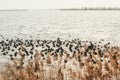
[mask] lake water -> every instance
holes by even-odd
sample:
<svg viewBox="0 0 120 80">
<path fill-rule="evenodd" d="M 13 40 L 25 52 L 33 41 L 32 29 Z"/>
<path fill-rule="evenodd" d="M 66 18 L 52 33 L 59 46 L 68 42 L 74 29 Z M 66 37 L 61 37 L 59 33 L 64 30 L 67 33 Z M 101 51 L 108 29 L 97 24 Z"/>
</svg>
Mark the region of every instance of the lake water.
<svg viewBox="0 0 120 80">
<path fill-rule="evenodd" d="M 14 38 L 16 37 L 26 39 L 32 38 L 37 39 L 35 38 L 44 39 L 55 39 L 58 37 L 60 37 L 62 39 L 71 39 L 78 38 L 82 40 L 88 40 L 97 41 L 101 39 L 103 39 L 108 42 L 109 41 L 114 45 L 120 45 L 120 11 L 104 11 L 100 10 L 94 11 L 69 11 L 51 10 L 29 10 L 27 11 L 0 11 L 0 35 L 2 35 L 6 38 Z M 8 57 L 6 57 L 0 56 L 0 62 L 1 64 L 6 62 L 8 61 Z M 1 41 L 3 39 L 1 38 L 0 38 Z"/>
</svg>

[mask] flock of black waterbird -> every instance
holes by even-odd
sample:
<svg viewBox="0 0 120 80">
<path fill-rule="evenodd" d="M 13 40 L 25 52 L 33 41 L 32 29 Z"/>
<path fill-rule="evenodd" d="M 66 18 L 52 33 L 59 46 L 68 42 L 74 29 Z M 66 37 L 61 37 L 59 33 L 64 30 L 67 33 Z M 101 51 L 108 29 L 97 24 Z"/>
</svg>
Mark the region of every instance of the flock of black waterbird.
<svg viewBox="0 0 120 80">
<path fill-rule="evenodd" d="M 110 42 L 107 43 L 103 45 L 99 45 L 105 40 L 101 39 L 98 43 L 95 43 L 91 41 L 81 41 L 80 39 L 68 40 L 62 40 L 59 38 L 56 39 L 58 40 L 45 40 L 35 39 L 37 40 L 33 39 L 27 39 L 25 40 L 17 38 L 18 39 L 9 39 L 1 40 L 0 43 L 0 50 L 2 54 L 2 55 L 6 56 L 4 55 L 9 55 L 11 60 L 13 60 L 17 55 L 20 51 L 22 52 L 24 56 L 30 56 L 30 59 L 32 59 L 35 52 L 35 50 L 40 49 L 37 51 L 40 51 L 43 57 L 49 52 L 53 54 L 51 55 L 57 55 L 59 52 L 62 56 L 63 55 L 65 50 L 69 53 L 74 55 L 74 53 L 80 53 L 84 55 L 85 56 L 86 56 L 90 53 L 87 51 L 91 50 L 95 51 L 92 53 L 96 54 L 94 55 L 99 54 L 99 55 L 101 58 L 103 54 L 102 49 L 109 49 Z M 85 48 L 86 46 L 87 50 L 86 48 L 84 53 L 81 53 L 83 52 L 79 49 L 83 47 Z M 98 53 L 95 52 L 96 48 L 98 51 Z M 114 46 L 113 48 L 115 48 Z"/>
</svg>

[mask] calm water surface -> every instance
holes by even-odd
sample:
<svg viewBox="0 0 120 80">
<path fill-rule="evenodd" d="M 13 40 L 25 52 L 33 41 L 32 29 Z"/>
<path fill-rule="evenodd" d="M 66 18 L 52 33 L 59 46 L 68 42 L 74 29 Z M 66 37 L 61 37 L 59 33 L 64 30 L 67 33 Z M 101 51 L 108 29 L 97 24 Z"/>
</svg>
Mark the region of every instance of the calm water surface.
<svg viewBox="0 0 120 80">
<path fill-rule="evenodd" d="M 25 39 L 33 38 L 36 39 L 36 38 L 43 39 L 55 39 L 58 37 L 60 37 L 62 39 L 70 39 L 79 38 L 82 40 L 88 40 L 97 41 L 101 39 L 105 39 L 105 41 L 110 41 L 112 45 L 120 45 L 120 11 L 79 11 L 68 11 L 50 10 L 31 10 L 27 11 L 0 11 L 0 35 L 2 35 L 6 38 L 10 38 L 9 39 L 17 37 Z M 10 60 L 9 59 L 7 55 L 6 57 L 0 56 L 0 57 L 0 63 L 1 65 L 5 63 Z M 1 41 L 3 39 L 1 38 L 0 38 Z"/>
</svg>

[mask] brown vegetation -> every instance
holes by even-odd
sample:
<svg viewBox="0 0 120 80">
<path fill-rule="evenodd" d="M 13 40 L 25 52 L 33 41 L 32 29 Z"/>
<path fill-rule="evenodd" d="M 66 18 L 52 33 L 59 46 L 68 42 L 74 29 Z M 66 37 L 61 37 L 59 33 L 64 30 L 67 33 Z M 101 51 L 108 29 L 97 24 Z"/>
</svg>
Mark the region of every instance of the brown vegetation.
<svg viewBox="0 0 120 80">
<path fill-rule="evenodd" d="M 71 57 L 67 50 L 64 50 L 63 53 L 56 53 L 48 52 L 45 54 L 44 55 L 41 51 L 37 50 L 34 51 L 34 54 L 32 54 L 33 58 L 29 59 L 26 58 L 28 58 L 27 54 L 25 55 L 23 51 L 21 51 L 26 49 L 23 44 L 20 49 L 19 52 L 18 51 L 16 55 L 18 57 L 12 57 L 11 62 L 5 66 L 5 70 L 0 73 L 1 79 L 2 80 L 120 80 L 120 48 L 116 46 L 117 47 L 109 47 L 106 49 L 101 49 L 101 56 L 99 50 L 99 48 L 92 49 L 88 49 L 88 45 L 84 45 L 79 48 L 80 52 L 74 52 L 74 53 Z M 86 51 L 90 54 L 86 56 L 85 53 L 87 53 L 84 51 Z"/>
</svg>

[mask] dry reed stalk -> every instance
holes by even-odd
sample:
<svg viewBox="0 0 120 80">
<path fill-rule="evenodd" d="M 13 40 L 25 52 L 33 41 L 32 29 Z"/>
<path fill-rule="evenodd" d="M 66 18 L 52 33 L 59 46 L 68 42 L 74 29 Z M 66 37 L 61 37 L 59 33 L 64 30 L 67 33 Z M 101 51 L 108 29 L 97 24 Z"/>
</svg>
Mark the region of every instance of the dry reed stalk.
<svg viewBox="0 0 120 80">
<path fill-rule="evenodd" d="M 7 75 L 6 77 L 5 73 L 1 73 L 1 80 L 7 80 Z"/>
<path fill-rule="evenodd" d="M 69 71 L 68 72 L 69 78 L 74 80 L 75 76 L 75 74 L 72 70 L 71 68 L 67 70 Z"/>
<path fill-rule="evenodd" d="M 51 63 L 51 59 L 48 55 L 46 62 L 47 64 L 51 64 L 52 62 Z"/>
<path fill-rule="evenodd" d="M 58 69 L 58 73 L 57 74 L 58 80 L 64 80 L 64 76 L 61 70 L 61 69 L 62 68 Z"/>
<path fill-rule="evenodd" d="M 84 72 L 82 73 L 78 70 L 77 72 L 73 71 L 75 70 L 69 69 L 70 70 L 65 72 L 65 70 L 61 68 L 57 69 L 63 65 L 61 64 L 65 64 L 62 60 L 62 58 L 59 58 L 57 55 L 55 56 L 54 57 L 56 61 L 55 65 L 54 66 L 53 64 L 54 68 L 51 68 L 51 66 L 45 66 L 42 61 L 41 61 L 39 52 L 36 50 L 35 54 L 34 59 L 33 61 L 28 61 L 25 67 L 23 62 L 25 58 L 22 52 L 20 50 L 20 56 L 21 56 L 19 61 L 17 60 L 13 60 L 13 64 L 11 64 L 7 67 L 6 68 L 6 72 L 3 74 L 1 74 L 2 80 L 21 80 L 19 79 L 24 80 L 54 80 L 58 78 L 59 80 L 63 80 L 67 79 L 67 76 L 70 76 L 72 80 L 74 79 L 75 80 L 90 80 L 93 79 L 98 80 L 102 80 L 103 77 L 105 79 L 103 80 L 107 80 L 111 79 L 108 77 L 111 75 L 116 77 L 116 80 L 119 80 L 119 77 L 120 73 L 117 72 L 118 69 L 120 69 L 119 65 L 118 66 L 117 62 L 119 63 L 119 59 L 120 57 L 118 57 L 112 58 L 118 54 L 113 54 L 118 50 L 110 50 L 109 53 L 109 55 L 107 54 L 108 52 L 108 51 L 102 51 L 108 55 L 104 58 L 106 58 L 110 57 L 110 64 L 108 67 L 108 62 L 107 62 L 104 64 L 106 67 L 105 71 L 102 72 L 102 62 L 101 62 L 98 60 L 96 58 L 93 54 L 94 53 L 91 53 L 92 56 L 96 62 L 96 64 L 93 64 L 90 59 L 90 56 L 89 58 L 85 60 L 85 64 L 82 64 L 83 60 L 82 62 L 81 60 L 79 69 L 83 69 Z M 78 63 L 77 65 L 77 58 L 78 56 L 82 57 L 76 53 L 75 53 L 73 58 L 69 59 L 69 55 L 66 50 L 65 55 L 66 53 L 66 58 L 65 58 L 67 61 L 72 60 L 73 62 L 72 66 L 73 65 L 75 65 L 75 66 L 79 65 Z M 51 53 L 48 53 L 46 62 L 47 64 L 51 64 L 53 62 L 51 58 Z M 49 68 L 47 75 L 50 78 L 46 78 L 46 73 L 43 69 L 47 67 Z M 57 77 L 55 74 L 53 73 L 57 73 Z M 93 52 L 92 49 L 90 52 Z M 90 76 L 91 77 L 93 78 L 90 79 Z M 68 67 L 64 68 L 67 69 L 67 68 Z M 66 73 L 69 72 L 69 74 Z M 86 78 L 88 78 L 89 76 L 89 79 Z M 61 55 L 60 57 L 62 57 Z M 98 58 L 100 58 L 99 56 Z M 83 51 L 84 53 L 84 50 Z"/>
</svg>

